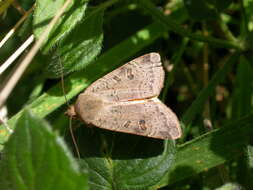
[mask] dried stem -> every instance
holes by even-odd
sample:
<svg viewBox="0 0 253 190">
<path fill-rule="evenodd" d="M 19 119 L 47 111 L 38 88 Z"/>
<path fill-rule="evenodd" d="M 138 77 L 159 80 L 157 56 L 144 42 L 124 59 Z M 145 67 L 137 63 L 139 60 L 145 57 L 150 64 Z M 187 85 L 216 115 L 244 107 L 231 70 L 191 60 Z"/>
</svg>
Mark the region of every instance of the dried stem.
<svg viewBox="0 0 253 190">
<path fill-rule="evenodd" d="M 57 13 L 51 21 L 46 29 L 42 34 L 41 36 L 31 49 L 27 55 L 13 74 L 13 76 L 9 79 L 7 83 L 4 87 L 0 93 L 0 107 L 4 104 L 11 92 L 19 80 L 33 58 L 36 54 L 43 43 L 56 23 L 72 0 L 66 0 L 66 1 L 62 7 Z"/>
</svg>

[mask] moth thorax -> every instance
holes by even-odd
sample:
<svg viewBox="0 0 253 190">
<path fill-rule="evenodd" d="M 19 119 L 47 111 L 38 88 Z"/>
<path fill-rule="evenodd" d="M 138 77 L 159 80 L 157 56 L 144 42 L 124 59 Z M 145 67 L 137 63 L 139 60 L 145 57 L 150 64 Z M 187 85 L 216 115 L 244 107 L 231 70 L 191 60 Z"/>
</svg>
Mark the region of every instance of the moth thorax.
<svg viewBox="0 0 253 190">
<path fill-rule="evenodd" d="M 75 105 L 75 109 L 76 113 L 80 119 L 81 119 L 88 124 L 93 122 L 99 114 L 101 109 L 103 108 L 103 101 L 99 97 L 92 94 L 87 94 L 83 93 L 81 94 L 80 94 L 77 101 Z"/>
</svg>

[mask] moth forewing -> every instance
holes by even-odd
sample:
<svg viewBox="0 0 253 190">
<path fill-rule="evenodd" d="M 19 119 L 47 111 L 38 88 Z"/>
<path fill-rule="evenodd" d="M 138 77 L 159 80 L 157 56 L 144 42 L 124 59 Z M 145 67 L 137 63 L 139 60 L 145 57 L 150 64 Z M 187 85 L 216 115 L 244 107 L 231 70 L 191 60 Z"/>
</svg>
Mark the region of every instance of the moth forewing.
<svg viewBox="0 0 253 190">
<path fill-rule="evenodd" d="M 150 53 L 135 59 L 116 69 L 93 83 L 82 93 L 79 96 L 74 107 L 78 117 L 85 122 L 104 129 L 156 138 L 161 139 L 176 139 L 181 137 L 182 133 L 178 119 L 175 113 L 157 98 L 163 86 L 164 78 L 164 72 L 161 61 L 160 55 L 157 53 Z"/>
</svg>

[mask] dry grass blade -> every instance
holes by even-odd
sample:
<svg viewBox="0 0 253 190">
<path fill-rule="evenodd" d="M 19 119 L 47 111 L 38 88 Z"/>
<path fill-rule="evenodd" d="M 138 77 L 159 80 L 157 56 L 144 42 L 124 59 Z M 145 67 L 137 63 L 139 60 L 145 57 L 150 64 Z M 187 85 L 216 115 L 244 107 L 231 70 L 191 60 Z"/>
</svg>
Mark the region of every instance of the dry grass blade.
<svg viewBox="0 0 253 190">
<path fill-rule="evenodd" d="M 67 0 L 62 7 L 57 13 L 54 17 L 50 22 L 47 28 L 43 33 L 41 36 L 31 49 L 27 55 L 24 59 L 20 64 L 18 68 L 13 73 L 13 75 L 8 81 L 0 93 L 0 107 L 4 104 L 8 97 L 11 92 L 19 80 L 29 64 L 32 60 L 33 58 L 36 54 L 46 38 L 51 30 L 54 26 L 55 24 L 64 12 L 67 7 L 71 2 L 73 0 Z"/>
<path fill-rule="evenodd" d="M 23 51 L 34 41 L 34 35 L 31 35 L 16 51 L 0 66 L 0 75 L 10 66 Z"/>
<path fill-rule="evenodd" d="M 21 18 L 15 25 L 6 35 L 1 41 L 0 44 L 0 48 L 5 44 L 8 39 L 12 36 L 17 29 L 29 15 L 29 14 L 33 11 L 34 7 L 33 5 Z"/>
</svg>

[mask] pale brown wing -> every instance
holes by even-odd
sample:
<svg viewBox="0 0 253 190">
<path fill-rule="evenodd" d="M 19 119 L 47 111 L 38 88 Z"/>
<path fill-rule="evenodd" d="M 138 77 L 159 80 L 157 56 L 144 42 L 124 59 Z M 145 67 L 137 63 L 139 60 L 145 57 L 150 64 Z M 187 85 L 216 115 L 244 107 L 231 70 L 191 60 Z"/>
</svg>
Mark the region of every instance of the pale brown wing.
<svg viewBox="0 0 253 190">
<path fill-rule="evenodd" d="M 105 101 L 124 101 L 148 98 L 158 96 L 163 86 L 164 76 L 164 71 L 161 64 L 160 55 L 157 53 L 149 53 L 133 60 L 120 67 L 94 82 L 85 90 L 84 94 L 94 94 L 98 96 L 103 97 Z"/>
<path fill-rule="evenodd" d="M 176 115 L 167 107 L 160 101 L 156 98 L 149 99 L 136 101 L 120 102 L 109 104 L 104 103 L 100 100 L 94 100 L 94 98 L 87 98 L 87 96 L 79 96 L 79 102 L 82 103 L 82 106 L 76 106 L 76 110 L 79 116 L 84 122 L 93 124 L 95 126 L 105 129 L 114 131 L 127 133 L 161 139 L 176 139 L 180 137 L 182 133 L 181 131 L 179 122 Z M 86 108 L 92 108 L 91 110 L 85 109 Z M 95 101 L 90 102 L 91 99 Z"/>
</svg>

